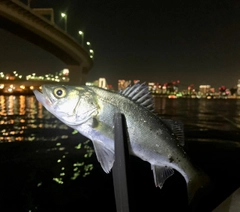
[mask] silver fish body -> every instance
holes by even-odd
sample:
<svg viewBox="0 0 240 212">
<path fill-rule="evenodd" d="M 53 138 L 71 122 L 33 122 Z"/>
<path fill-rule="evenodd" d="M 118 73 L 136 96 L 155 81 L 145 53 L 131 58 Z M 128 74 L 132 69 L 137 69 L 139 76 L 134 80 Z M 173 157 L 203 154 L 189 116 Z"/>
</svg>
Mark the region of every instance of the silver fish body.
<svg viewBox="0 0 240 212">
<path fill-rule="evenodd" d="M 181 135 L 182 127 L 177 122 L 169 120 L 164 120 L 152 112 L 152 97 L 148 92 L 148 88 L 143 85 L 137 84 L 120 93 L 121 94 L 95 87 L 81 86 L 77 87 L 73 86 L 43 85 L 42 88 L 43 94 L 35 90 L 34 92 L 37 98 L 45 107 L 49 111 L 67 125 L 77 130 L 82 134 L 92 140 L 97 157 L 104 171 L 108 173 L 111 169 L 113 165 L 115 157 L 114 152 L 114 143 L 113 118 L 115 113 L 123 113 L 126 119 L 127 131 L 129 138 L 129 153 L 150 163 L 153 171 L 155 184 L 161 188 L 167 178 L 173 174 L 175 169 L 183 176 L 187 184 L 189 201 L 191 201 L 197 190 L 205 184 L 208 180 L 206 175 L 195 167 L 190 161 L 181 145 L 182 141 Z"/>
</svg>

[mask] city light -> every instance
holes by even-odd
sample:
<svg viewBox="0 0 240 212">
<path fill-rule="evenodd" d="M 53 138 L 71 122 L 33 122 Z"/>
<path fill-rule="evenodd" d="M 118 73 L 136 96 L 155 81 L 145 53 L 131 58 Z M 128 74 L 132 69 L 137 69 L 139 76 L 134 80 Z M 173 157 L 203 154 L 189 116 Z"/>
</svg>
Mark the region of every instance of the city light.
<svg viewBox="0 0 240 212">
<path fill-rule="evenodd" d="M 61 17 L 64 18 L 65 22 L 65 32 L 67 32 L 67 15 L 65 13 L 61 13 Z"/>
<path fill-rule="evenodd" d="M 92 48 L 91 50 L 91 44 L 88 40 L 86 43 L 89 48 L 90 58 L 93 58 L 94 56 L 94 52 Z"/>
<path fill-rule="evenodd" d="M 32 86 L 34 85 L 38 82 L 42 84 L 43 84 L 47 81 L 58 82 L 69 82 L 69 69 L 64 69 L 59 72 L 57 72 L 54 74 L 45 74 L 44 76 L 40 76 L 36 73 L 32 73 L 25 76 L 21 75 L 15 71 L 11 73 L 4 74 L 3 72 L 0 72 L 0 78 L 2 81 L 0 85 L 0 92 L 3 93 L 32 93 L 32 90 L 36 88 Z M 28 84 L 32 81 L 32 85 Z M 29 81 L 29 82 L 23 82 L 25 81 Z"/>
<path fill-rule="evenodd" d="M 177 98 L 202 98 L 213 99 L 220 98 L 224 99 L 231 98 L 240 98 L 240 96 L 237 91 L 240 86 L 240 79 L 238 82 L 239 87 L 235 86 L 236 87 L 230 89 L 223 85 L 222 85 L 216 90 L 210 85 L 201 85 L 198 87 L 194 86 L 194 84 L 185 84 L 180 83 L 180 80 L 176 80 L 162 83 L 156 82 L 148 82 L 148 90 L 154 95 L 159 95 L 160 97 Z M 42 84 L 50 82 L 60 82 L 62 83 L 69 82 L 69 69 L 63 69 L 58 72 L 46 74 L 42 76 L 34 72 L 25 76 L 20 75 L 16 70 L 11 73 L 6 73 L 0 72 L 0 79 L 2 80 L 0 86 L 0 93 L 5 93 L 18 94 L 23 93 L 31 94 L 33 89 L 39 88 L 38 83 Z M 92 82 L 86 82 L 86 85 L 90 86 L 91 85 L 98 86 L 107 89 L 114 90 L 113 86 L 106 82 L 105 78 L 100 78 Z M 134 84 L 140 80 L 118 80 L 118 90 L 123 90 L 127 86 L 132 83 Z M 93 49 L 88 50 L 91 58 L 95 54 Z M 23 82 L 27 80 L 29 82 Z"/>
<path fill-rule="evenodd" d="M 80 31 L 78 32 L 81 37 L 81 42 L 83 48 L 84 46 L 84 32 L 82 31 Z"/>
<path fill-rule="evenodd" d="M 94 56 L 94 51 L 91 49 L 89 50 L 90 54 L 90 58 L 93 58 Z"/>
<path fill-rule="evenodd" d="M 88 40 L 86 43 L 90 51 L 91 47 L 91 44 Z"/>
</svg>

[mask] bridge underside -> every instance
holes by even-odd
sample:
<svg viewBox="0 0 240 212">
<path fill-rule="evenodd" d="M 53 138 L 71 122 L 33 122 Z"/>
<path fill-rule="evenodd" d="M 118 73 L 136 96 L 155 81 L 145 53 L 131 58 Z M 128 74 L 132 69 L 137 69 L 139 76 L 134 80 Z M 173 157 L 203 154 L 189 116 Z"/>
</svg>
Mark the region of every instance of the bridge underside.
<svg viewBox="0 0 240 212">
<path fill-rule="evenodd" d="M 0 16 L 0 28 L 4 29 L 38 46 L 51 53 L 62 60 L 64 63 L 74 65 L 80 65 L 81 61 L 77 61 L 75 60 L 68 54 L 60 48 L 49 41 L 45 39 L 41 36 L 23 27 L 23 26 L 13 22 L 4 18 Z"/>
<path fill-rule="evenodd" d="M 85 67 L 82 66 L 82 62 L 80 58 L 79 57 L 79 61 L 74 60 L 72 57 L 60 48 L 47 40 L 36 34 L 16 23 L 10 21 L 0 16 L 0 28 L 1 28 L 19 36 L 20 37 L 38 46 L 51 53 L 58 58 L 61 58 L 62 61 L 67 64 L 68 65 L 66 65 L 70 72 L 70 77 L 71 79 L 69 84 L 80 85 L 80 84 L 84 84 L 86 81 L 87 75 L 89 70 Z"/>
<path fill-rule="evenodd" d="M 65 63 L 67 67 L 70 71 L 70 80 L 71 84 L 77 84 L 77 85 L 85 83 L 87 72 L 92 68 L 93 62 L 88 53 L 76 41 L 53 23 L 33 12 L 34 11 L 19 2 L 15 2 L 7 0 L 0 0 L 0 28 L 4 29 L 34 44 L 51 53 Z M 57 72 L 54 69 L 53 72 Z"/>
</svg>

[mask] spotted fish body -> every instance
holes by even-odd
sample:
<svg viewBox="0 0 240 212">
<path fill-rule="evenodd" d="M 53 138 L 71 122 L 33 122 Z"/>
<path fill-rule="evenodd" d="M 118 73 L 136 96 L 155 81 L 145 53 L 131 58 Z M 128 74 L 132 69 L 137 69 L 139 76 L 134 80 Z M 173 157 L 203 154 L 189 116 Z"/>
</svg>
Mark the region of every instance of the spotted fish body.
<svg viewBox="0 0 240 212">
<path fill-rule="evenodd" d="M 182 125 L 175 121 L 162 119 L 153 112 L 153 102 L 152 97 L 148 91 L 147 85 L 137 83 L 133 86 L 126 89 L 118 93 L 91 86 L 81 86 L 77 87 L 73 86 L 42 85 L 42 93 L 35 90 L 34 92 L 37 98 L 45 107 L 50 112 L 67 125 L 75 129 L 85 136 L 92 140 L 97 158 L 105 172 L 109 173 L 113 165 L 115 157 L 114 150 L 114 141 L 113 118 L 115 113 L 123 113 L 126 119 L 127 131 L 129 138 L 129 153 L 145 161 L 149 162 L 153 171 L 154 179 L 156 186 L 162 188 L 165 180 L 173 174 L 175 169 L 183 176 L 187 184 L 189 201 L 191 201 L 197 190 L 204 185 L 207 180 L 207 176 L 196 168 L 190 161 L 182 147 L 183 143 L 183 129 Z"/>
</svg>

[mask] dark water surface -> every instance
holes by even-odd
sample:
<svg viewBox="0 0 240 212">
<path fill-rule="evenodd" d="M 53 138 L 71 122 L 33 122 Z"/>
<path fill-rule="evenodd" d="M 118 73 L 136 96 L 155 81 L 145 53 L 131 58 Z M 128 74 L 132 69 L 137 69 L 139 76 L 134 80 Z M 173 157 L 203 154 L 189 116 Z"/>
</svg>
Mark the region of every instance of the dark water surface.
<svg viewBox="0 0 240 212">
<path fill-rule="evenodd" d="M 0 96 L 0 173 L 0 211 L 93 211 L 109 211 L 116 211 L 115 206 L 114 193 L 111 174 L 105 174 L 97 161 L 91 142 L 59 121 L 43 108 L 36 100 L 34 96 Z M 164 118 L 178 119 L 184 123 L 185 139 L 187 151 L 196 165 L 202 169 L 210 176 L 212 181 L 210 189 L 206 192 L 201 194 L 201 198 L 196 206 L 195 211 L 211 211 L 240 185 L 240 172 L 238 168 L 240 164 L 240 100 L 232 99 L 227 100 L 219 99 L 177 99 L 155 98 L 157 112 Z M 161 190 L 154 186 L 152 171 L 149 164 L 131 156 L 130 160 L 131 188 L 133 192 L 131 199 L 136 211 L 191 211 L 187 205 L 187 198 L 185 182 L 181 175 L 177 173 L 167 180 Z"/>
</svg>

